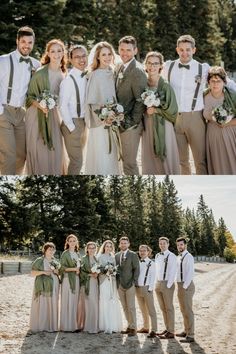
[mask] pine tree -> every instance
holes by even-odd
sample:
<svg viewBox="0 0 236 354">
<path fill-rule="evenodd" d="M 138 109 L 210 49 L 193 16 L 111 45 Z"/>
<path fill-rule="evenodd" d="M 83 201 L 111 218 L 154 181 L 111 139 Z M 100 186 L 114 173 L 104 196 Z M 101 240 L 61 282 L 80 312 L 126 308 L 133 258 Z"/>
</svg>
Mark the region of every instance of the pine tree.
<svg viewBox="0 0 236 354">
<path fill-rule="evenodd" d="M 220 257 L 223 257 L 224 253 L 224 250 L 227 244 L 226 235 L 226 233 L 227 229 L 223 218 L 221 217 L 219 220 L 217 231 L 217 240 L 219 248 L 219 253 Z"/>
</svg>

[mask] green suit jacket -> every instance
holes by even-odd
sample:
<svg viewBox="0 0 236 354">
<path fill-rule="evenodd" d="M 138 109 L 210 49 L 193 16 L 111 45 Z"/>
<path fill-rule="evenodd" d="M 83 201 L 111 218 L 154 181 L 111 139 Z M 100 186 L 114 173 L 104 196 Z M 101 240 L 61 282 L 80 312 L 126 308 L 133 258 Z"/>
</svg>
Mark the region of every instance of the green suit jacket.
<svg viewBox="0 0 236 354">
<path fill-rule="evenodd" d="M 119 265 L 119 270 L 117 276 L 117 286 L 121 285 L 121 287 L 125 289 L 129 289 L 132 285 L 137 285 L 140 270 L 139 265 L 139 260 L 137 255 L 135 252 L 128 250 L 126 255 L 126 259 L 121 263 L 121 252 L 118 252 L 115 256 L 116 264 Z"/>
<path fill-rule="evenodd" d="M 145 72 L 142 66 L 139 62 L 134 59 L 129 65 L 123 74 L 123 78 L 121 79 L 118 78 L 121 64 L 116 68 L 115 72 L 116 92 L 118 102 L 124 107 L 125 115 L 125 119 L 122 125 L 123 129 L 127 129 L 140 123 L 145 107 L 142 102 L 137 101 L 147 86 L 147 77 Z"/>
</svg>

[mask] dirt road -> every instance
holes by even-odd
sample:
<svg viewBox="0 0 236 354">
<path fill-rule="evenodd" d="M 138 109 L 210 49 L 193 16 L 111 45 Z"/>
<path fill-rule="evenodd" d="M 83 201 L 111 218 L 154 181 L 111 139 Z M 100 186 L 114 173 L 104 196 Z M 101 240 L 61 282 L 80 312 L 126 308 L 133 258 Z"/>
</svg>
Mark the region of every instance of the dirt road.
<svg viewBox="0 0 236 354">
<path fill-rule="evenodd" d="M 26 354 L 49 354 L 53 353 L 62 354 L 66 353 L 71 354 L 108 354 L 125 353 L 129 354 L 140 353 L 148 354 L 152 353 L 187 354 L 236 354 L 236 265 L 198 263 L 194 266 L 196 270 L 195 279 L 196 291 L 194 299 L 194 308 L 196 323 L 196 342 L 189 344 L 181 344 L 178 339 L 164 340 L 155 339 L 151 340 L 141 333 L 136 336 L 128 339 L 126 335 L 116 334 L 111 335 L 105 334 L 91 335 L 83 333 L 40 333 L 35 335 L 27 336 L 32 291 L 34 279 L 28 275 L 0 276 L 0 353 L 9 354 L 21 353 Z M 176 321 L 176 331 L 182 331 L 182 318 L 178 304 L 177 298 L 175 295 Z M 156 306 L 158 317 L 158 325 L 160 332 L 163 328 L 163 321 L 157 301 Z M 141 326 L 141 315 L 138 308 L 138 325 Z"/>
</svg>

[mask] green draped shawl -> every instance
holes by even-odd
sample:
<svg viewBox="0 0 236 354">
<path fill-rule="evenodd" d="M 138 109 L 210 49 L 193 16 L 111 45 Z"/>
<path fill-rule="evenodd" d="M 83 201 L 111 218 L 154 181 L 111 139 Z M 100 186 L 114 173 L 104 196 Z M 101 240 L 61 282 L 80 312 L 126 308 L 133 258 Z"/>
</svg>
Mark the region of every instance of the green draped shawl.
<svg viewBox="0 0 236 354">
<path fill-rule="evenodd" d="M 224 99 L 223 104 L 224 104 L 226 108 L 231 109 L 234 115 L 234 119 L 236 116 L 236 92 L 232 91 L 226 87 L 225 86 L 223 91 L 224 93 Z M 207 88 L 204 92 L 204 96 L 205 96 L 210 92 L 210 88 Z"/>
<path fill-rule="evenodd" d="M 26 101 L 26 107 L 28 108 L 32 105 L 33 101 L 37 101 L 37 100 L 44 90 L 50 91 L 50 87 L 48 71 L 48 65 L 46 65 L 41 68 L 33 75 L 29 85 Z M 47 118 L 41 109 L 37 109 L 38 117 L 38 123 L 39 131 L 45 144 L 47 145 L 49 150 L 53 150 L 53 142 L 52 140 L 50 124 L 52 112 L 49 110 Z"/>
<path fill-rule="evenodd" d="M 156 113 L 152 114 L 153 120 L 153 127 L 154 149 L 155 154 L 163 161 L 166 156 L 165 133 L 165 119 L 169 121 L 174 124 L 176 120 L 178 112 L 178 107 L 174 91 L 167 81 L 160 77 L 158 82 L 157 91 L 160 95 L 161 105 L 156 108 Z"/>
<path fill-rule="evenodd" d="M 42 274 L 43 275 L 40 275 L 36 276 L 34 287 L 34 294 L 35 298 L 39 297 L 40 295 L 47 296 L 52 296 L 53 288 L 53 278 L 50 276 Z M 41 256 L 34 261 L 32 265 L 32 270 L 39 271 L 44 271 L 44 258 L 45 257 Z"/>
<path fill-rule="evenodd" d="M 84 255 L 81 260 L 80 277 L 80 281 L 82 286 L 85 286 L 85 294 L 88 295 L 89 295 L 89 291 L 90 279 L 91 278 L 89 275 L 91 272 L 91 268 L 89 260 L 89 256 L 88 255 Z M 94 256 L 94 260 L 97 262 L 96 258 Z"/>
<path fill-rule="evenodd" d="M 76 267 L 70 255 L 70 251 L 66 250 L 62 253 L 60 261 L 61 265 L 60 272 L 61 276 L 61 280 L 63 280 L 66 267 L 67 268 L 76 268 Z M 67 272 L 70 286 L 72 293 L 75 293 L 76 283 L 76 276 L 77 276 L 75 272 Z"/>
</svg>

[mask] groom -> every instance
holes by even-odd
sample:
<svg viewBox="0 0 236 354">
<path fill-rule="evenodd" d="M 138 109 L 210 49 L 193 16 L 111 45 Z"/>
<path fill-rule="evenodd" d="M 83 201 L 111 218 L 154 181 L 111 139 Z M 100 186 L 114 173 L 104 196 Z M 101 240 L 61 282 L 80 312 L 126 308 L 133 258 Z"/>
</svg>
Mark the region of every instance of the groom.
<svg viewBox="0 0 236 354">
<path fill-rule="evenodd" d="M 116 264 L 119 265 L 119 270 L 117 278 L 117 282 L 119 295 L 120 299 L 126 319 L 128 323 L 128 326 L 126 330 L 121 332 L 123 334 L 128 334 L 128 336 L 135 336 L 137 332 L 136 333 L 137 324 L 136 319 L 135 296 L 135 288 L 138 284 L 139 271 L 139 260 L 137 254 L 134 252 L 129 250 L 130 242 L 129 244 L 129 239 L 126 235 L 120 238 L 119 245 L 120 250 L 115 256 Z"/>
<path fill-rule="evenodd" d="M 137 43 L 135 38 L 131 36 L 125 36 L 119 40 L 119 54 L 123 63 L 118 65 L 115 71 L 116 93 L 118 102 L 124 107 L 125 115 L 125 119 L 121 126 L 121 140 L 124 160 L 123 165 L 124 173 L 127 175 L 138 175 L 139 173 L 137 162 L 137 155 L 142 129 L 142 116 L 145 108 L 142 102 L 137 102 L 147 85 L 147 77 L 141 64 L 134 58 L 137 53 Z"/>
</svg>

